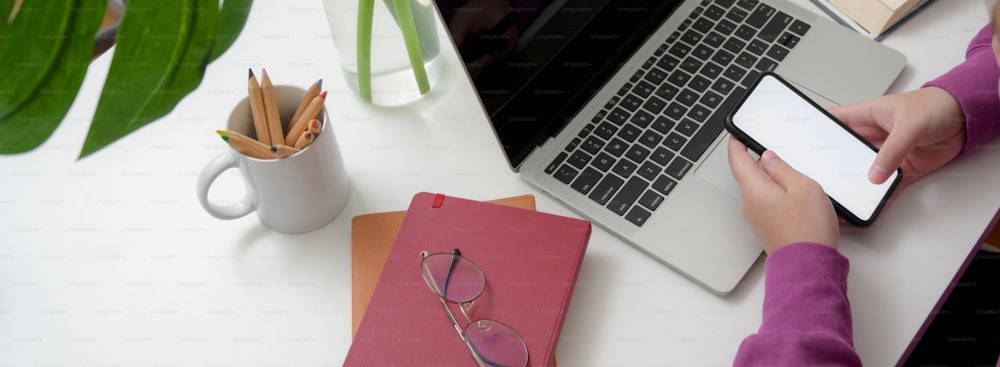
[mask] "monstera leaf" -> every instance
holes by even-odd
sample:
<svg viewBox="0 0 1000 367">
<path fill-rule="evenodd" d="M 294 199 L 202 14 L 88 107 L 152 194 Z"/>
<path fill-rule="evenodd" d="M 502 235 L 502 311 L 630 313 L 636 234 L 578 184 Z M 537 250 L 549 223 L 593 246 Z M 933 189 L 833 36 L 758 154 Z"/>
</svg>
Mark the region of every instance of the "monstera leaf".
<svg viewBox="0 0 1000 367">
<path fill-rule="evenodd" d="M 56 128 L 69 108 L 83 79 L 93 48 L 94 36 L 100 25 L 107 0 L 76 1 L 72 0 L 54 0 L 44 2 L 27 0 L 16 12 L 12 11 L 13 2 L 0 4 L 6 14 L 0 21 L 0 40 L 0 64 L 8 68 L 5 77 L 0 78 L 0 153 L 6 154 L 24 152 L 40 145 Z M 16 16 L 13 21 L 7 22 L 12 13 Z"/>
<path fill-rule="evenodd" d="M 176 104 L 200 84 L 206 67 L 230 46 L 245 24 L 252 0 L 128 0 L 120 25 L 110 68 L 80 158 L 89 155 L 170 112 Z M 107 0 L 68 0 L 24 1 L 19 9 L 13 9 L 12 0 L 0 0 L 0 64 L 15 66 L 9 77 L 0 78 L 0 154 L 20 153 L 36 148 L 48 138 L 62 120 L 76 96 L 86 71 L 93 47 L 95 34 L 103 17 Z"/>
</svg>

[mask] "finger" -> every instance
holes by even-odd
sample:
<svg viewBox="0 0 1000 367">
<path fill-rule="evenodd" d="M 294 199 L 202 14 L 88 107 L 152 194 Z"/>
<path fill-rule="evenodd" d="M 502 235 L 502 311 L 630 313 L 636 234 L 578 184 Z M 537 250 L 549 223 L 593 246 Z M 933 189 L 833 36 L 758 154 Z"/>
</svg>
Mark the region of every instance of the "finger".
<svg viewBox="0 0 1000 367">
<path fill-rule="evenodd" d="M 891 173 L 901 166 L 902 162 L 906 157 L 918 144 L 923 132 L 916 126 L 912 124 L 899 123 L 897 122 L 883 144 L 882 144 L 868 173 L 868 178 L 872 183 L 879 184 L 883 183 L 890 177 Z"/>
<path fill-rule="evenodd" d="M 749 154 L 745 145 L 734 137 L 730 136 L 728 148 L 729 161 L 731 170 L 738 184 L 744 192 L 749 188 L 758 185 L 762 182 L 771 182 L 770 178 L 758 166 L 756 162 Z"/>
<path fill-rule="evenodd" d="M 872 183 L 880 184 L 886 181 L 890 176 L 901 164 L 905 158 L 917 145 L 923 133 L 913 124 L 902 123 L 898 120 L 885 118 L 879 119 L 875 117 L 875 111 L 888 102 L 887 95 L 855 104 L 840 106 L 829 109 L 829 112 L 878 147 L 879 151 L 868 173 L 868 178 Z"/>
<path fill-rule="evenodd" d="M 875 104 L 869 101 L 854 104 L 834 107 L 827 110 L 835 117 L 842 122 L 848 127 L 874 146 L 880 148 L 888 135 L 888 127 L 884 126 L 874 116 Z"/>
<path fill-rule="evenodd" d="M 779 158 L 773 151 L 767 150 L 760 156 L 763 163 L 764 170 L 771 179 L 786 190 L 797 185 L 800 185 L 803 180 L 811 180 Z"/>
<path fill-rule="evenodd" d="M 875 124 L 880 124 L 874 116 L 876 107 L 880 102 L 882 97 L 864 101 L 852 104 L 832 107 L 827 110 L 839 120 L 850 127 Z"/>
</svg>

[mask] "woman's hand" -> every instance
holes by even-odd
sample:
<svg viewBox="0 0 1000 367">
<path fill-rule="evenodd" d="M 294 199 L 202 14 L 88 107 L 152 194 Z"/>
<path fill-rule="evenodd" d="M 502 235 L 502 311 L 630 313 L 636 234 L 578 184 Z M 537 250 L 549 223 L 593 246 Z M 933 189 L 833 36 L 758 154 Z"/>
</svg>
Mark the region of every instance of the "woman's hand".
<svg viewBox="0 0 1000 367">
<path fill-rule="evenodd" d="M 747 151 L 746 146 L 731 136 L 728 148 L 730 167 L 742 191 L 741 213 L 753 230 L 768 254 L 786 245 L 797 242 L 813 242 L 837 248 L 839 236 L 838 218 L 829 199 L 819 184 L 792 168 L 771 151 L 765 151 L 758 165 Z"/>
<path fill-rule="evenodd" d="M 886 181 L 891 173 L 898 167 L 904 169 L 900 187 L 904 187 L 939 168 L 956 157 L 964 145 L 966 136 L 965 117 L 960 105 L 947 91 L 933 86 L 909 92 L 884 96 L 855 104 L 831 108 L 830 112 L 874 145 L 880 150 L 868 174 L 869 181 L 878 184 Z"/>
</svg>

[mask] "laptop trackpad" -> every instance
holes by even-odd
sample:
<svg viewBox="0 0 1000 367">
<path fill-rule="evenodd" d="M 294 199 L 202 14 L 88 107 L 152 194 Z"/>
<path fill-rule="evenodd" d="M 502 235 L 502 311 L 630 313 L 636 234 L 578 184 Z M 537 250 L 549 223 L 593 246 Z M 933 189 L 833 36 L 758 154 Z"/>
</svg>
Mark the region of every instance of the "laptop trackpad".
<svg viewBox="0 0 1000 367">
<path fill-rule="evenodd" d="M 742 197 L 738 184 L 732 174 L 728 160 L 728 141 L 729 137 L 727 133 L 721 143 L 716 145 L 707 158 L 695 172 L 695 175 L 719 189 L 738 199 Z M 756 154 L 751 153 L 756 160 Z"/>
</svg>

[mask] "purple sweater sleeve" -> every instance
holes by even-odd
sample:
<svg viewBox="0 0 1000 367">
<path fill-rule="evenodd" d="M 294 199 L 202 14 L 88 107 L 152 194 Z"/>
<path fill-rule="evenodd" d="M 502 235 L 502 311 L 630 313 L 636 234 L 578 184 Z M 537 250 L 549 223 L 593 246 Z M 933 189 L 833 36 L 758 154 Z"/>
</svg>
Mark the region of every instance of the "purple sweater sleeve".
<svg viewBox="0 0 1000 367">
<path fill-rule="evenodd" d="M 818 365 L 861 366 L 861 362 L 853 346 L 851 313 L 847 293 L 848 260 L 835 249 L 821 244 L 803 242 L 785 246 L 774 252 L 767 258 L 765 266 L 765 291 L 762 323 L 757 333 L 744 339 L 738 350 L 734 366 L 799 366 Z"/>
<path fill-rule="evenodd" d="M 997 82 L 1000 77 L 1000 72 L 992 48 L 992 27 L 987 25 L 973 38 L 968 47 L 965 61 L 939 77 L 925 84 L 924 86 L 934 86 L 944 89 L 957 99 L 966 117 L 967 138 L 961 154 L 973 151 L 1000 130 L 1000 99 Z"/>
</svg>

